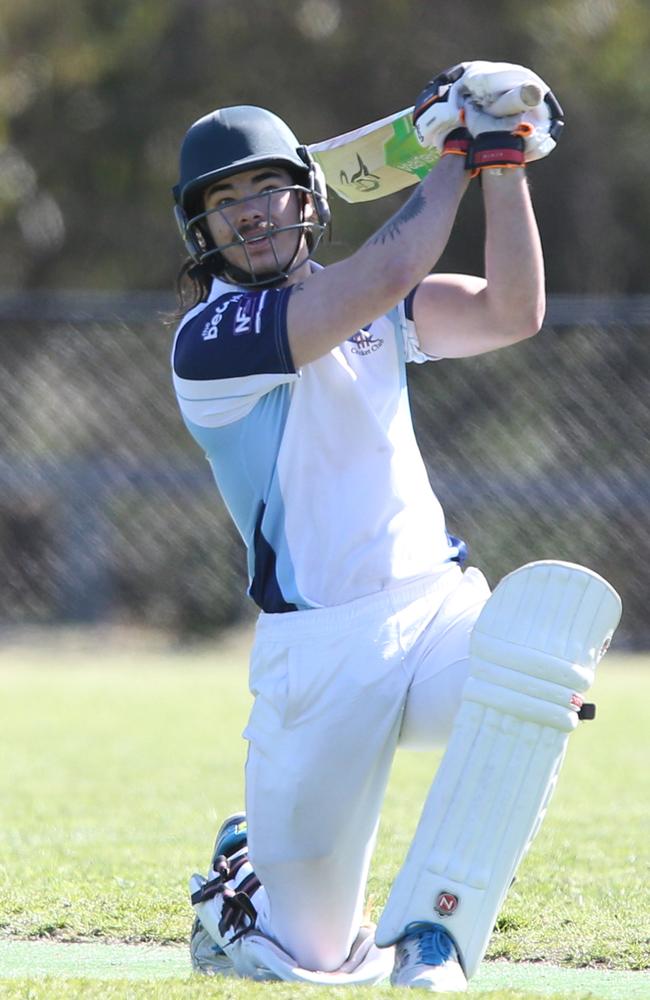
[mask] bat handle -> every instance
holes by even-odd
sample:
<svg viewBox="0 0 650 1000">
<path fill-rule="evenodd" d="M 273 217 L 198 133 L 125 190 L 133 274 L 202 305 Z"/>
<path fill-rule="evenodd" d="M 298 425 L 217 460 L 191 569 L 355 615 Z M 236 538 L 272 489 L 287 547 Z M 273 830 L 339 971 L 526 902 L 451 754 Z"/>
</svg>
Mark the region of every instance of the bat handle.
<svg viewBox="0 0 650 1000">
<path fill-rule="evenodd" d="M 488 105 L 484 106 L 483 110 L 496 117 L 503 117 L 521 113 L 540 104 L 543 100 L 543 92 L 541 87 L 534 83 L 520 85 L 500 95 Z"/>
</svg>

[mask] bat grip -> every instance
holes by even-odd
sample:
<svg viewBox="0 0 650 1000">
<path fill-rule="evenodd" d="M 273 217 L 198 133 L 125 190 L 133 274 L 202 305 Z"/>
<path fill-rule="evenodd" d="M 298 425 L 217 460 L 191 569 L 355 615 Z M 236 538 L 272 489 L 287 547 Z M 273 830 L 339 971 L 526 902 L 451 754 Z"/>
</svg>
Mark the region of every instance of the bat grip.
<svg viewBox="0 0 650 1000">
<path fill-rule="evenodd" d="M 488 105 L 483 106 L 486 112 L 496 117 L 505 117 L 510 115 L 519 114 L 541 103 L 544 99 L 542 90 L 537 84 L 531 83 L 518 86 L 500 95 Z"/>
</svg>

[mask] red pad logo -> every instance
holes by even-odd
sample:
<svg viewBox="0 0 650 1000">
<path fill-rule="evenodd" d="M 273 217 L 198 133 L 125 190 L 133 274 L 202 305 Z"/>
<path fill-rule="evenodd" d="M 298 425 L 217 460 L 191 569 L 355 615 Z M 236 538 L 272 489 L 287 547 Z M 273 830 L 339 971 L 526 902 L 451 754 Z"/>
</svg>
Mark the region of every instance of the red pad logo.
<svg viewBox="0 0 650 1000">
<path fill-rule="evenodd" d="M 451 915 L 457 908 L 459 904 L 459 900 L 457 896 L 450 892 L 446 891 L 440 893 L 437 899 L 434 907 L 437 913 L 442 917 Z"/>
</svg>

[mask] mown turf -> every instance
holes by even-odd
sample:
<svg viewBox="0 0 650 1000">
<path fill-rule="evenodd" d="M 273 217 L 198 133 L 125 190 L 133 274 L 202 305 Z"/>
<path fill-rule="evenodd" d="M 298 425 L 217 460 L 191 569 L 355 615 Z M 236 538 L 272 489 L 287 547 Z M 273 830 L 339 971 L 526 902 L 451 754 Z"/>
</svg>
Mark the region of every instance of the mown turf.
<svg viewBox="0 0 650 1000">
<path fill-rule="evenodd" d="M 211 997 L 220 1000 L 306 1000 L 368 1000 L 396 1000 L 396 991 L 388 987 L 360 988 L 328 988 L 325 994 L 322 987 L 293 986 L 280 983 L 237 983 L 229 984 L 198 981 L 183 982 L 167 980 L 163 982 L 147 984 L 118 981 L 109 984 L 80 979 L 63 982 L 56 977 L 32 984 L 0 980 L 3 998 L 10 1000 L 76 1000 L 83 998 L 90 1000 L 206 1000 Z M 540 1000 L 540 994 L 517 990 L 491 990 L 472 994 L 473 1000 Z M 570 993 L 545 993 L 546 1000 L 602 1000 L 593 993 L 579 991 Z M 443 1000 L 451 1000 L 459 994 L 436 994 Z M 413 996 L 426 996 L 418 990 Z"/>
<path fill-rule="evenodd" d="M 119 982 L 121 990 L 129 990 L 132 983 L 146 981 L 154 994 L 159 996 L 161 989 L 155 982 L 164 978 L 163 994 L 173 998 L 187 996 L 190 976 L 194 979 L 201 996 L 247 998 L 252 990 L 260 997 L 267 986 L 253 986 L 250 982 L 214 980 L 200 982 L 201 978 L 190 972 L 187 950 L 183 947 L 94 943 L 77 943 L 35 940 L 0 939 L 0 969 L 6 981 L 0 980 L 0 996 L 5 996 L 4 986 L 37 986 L 38 990 L 48 989 L 57 996 L 78 989 L 81 996 L 98 994 L 98 984 L 89 989 L 93 981 L 102 980 L 108 984 Z M 495 961 L 482 963 L 468 990 L 472 997 L 583 997 L 587 995 L 604 1000 L 646 1000 L 650 994 L 650 974 L 631 971 L 575 969 L 549 965 Z M 273 983 L 270 995 L 277 996 L 280 989 L 283 996 L 303 1000 L 315 991 L 295 985 L 280 986 Z M 367 1000 L 371 997 L 391 995 L 389 987 L 371 988 L 338 992 L 353 1000 Z M 331 995 L 320 988 L 317 993 L 321 997 Z"/>
<path fill-rule="evenodd" d="M 6 647 L 0 654 L 0 760 L 0 935 L 85 940 L 182 942 L 191 921 L 185 882 L 193 870 L 204 870 L 215 830 L 223 814 L 241 806 L 245 745 L 240 737 L 249 703 L 243 647 L 229 644 L 192 651 L 111 646 L 100 639 L 84 647 Z M 617 969 L 641 969 L 650 967 L 650 931 L 646 893 L 650 870 L 648 813 L 649 793 L 647 705 L 650 701 L 648 659 L 610 655 L 603 663 L 593 693 L 599 707 L 597 722 L 583 724 L 573 738 L 560 784 L 542 829 L 501 914 L 488 955 Z M 408 844 L 437 758 L 431 754 L 399 753 L 392 777 L 369 887 L 371 910 L 376 916 Z M 223 997 L 255 994 L 218 992 Z M 206 990 L 200 983 L 183 989 Z"/>
</svg>

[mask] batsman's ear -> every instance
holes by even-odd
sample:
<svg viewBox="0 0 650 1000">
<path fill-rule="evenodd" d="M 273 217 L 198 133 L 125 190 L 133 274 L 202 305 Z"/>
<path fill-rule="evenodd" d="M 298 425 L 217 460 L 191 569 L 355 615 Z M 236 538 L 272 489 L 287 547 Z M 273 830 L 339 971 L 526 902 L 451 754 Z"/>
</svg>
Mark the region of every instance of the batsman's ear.
<svg viewBox="0 0 650 1000">
<path fill-rule="evenodd" d="M 324 173 L 320 165 L 315 160 L 309 151 L 306 146 L 300 146 L 297 151 L 299 156 L 305 163 L 309 171 L 309 181 L 308 186 L 313 194 L 314 200 L 320 223 L 325 226 L 331 221 L 331 214 L 327 193 L 327 186 Z"/>
</svg>

